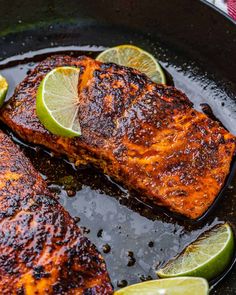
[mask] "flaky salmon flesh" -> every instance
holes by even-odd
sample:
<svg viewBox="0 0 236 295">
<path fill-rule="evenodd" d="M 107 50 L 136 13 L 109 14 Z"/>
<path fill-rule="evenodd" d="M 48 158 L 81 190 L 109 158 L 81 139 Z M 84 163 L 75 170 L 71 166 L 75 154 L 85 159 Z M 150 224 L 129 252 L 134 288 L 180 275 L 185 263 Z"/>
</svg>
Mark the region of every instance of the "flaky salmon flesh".
<svg viewBox="0 0 236 295">
<path fill-rule="evenodd" d="M 232 160 L 235 153 L 235 137 L 213 120 L 201 113 L 193 109 L 193 105 L 183 93 L 172 86 L 160 85 L 153 82 L 145 75 L 133 69 L 113 64 L 104 64 L 87 57 L 52 56 L 39 64 L 17 87 L 13 96 L 1 112 L 1 119 L 22 138 L 33 143 L 42 145 L 60 154 L 66 155 L 78 164 L 91 164 L 121 183 L 126 187 L 137 192 L 138 197 L 143 200 L 159 206 L 163 206 L 172 211 L 193 219 L 200 217 L 210 207 L 222 188 L 229 173 Z M 73 66 L 81 69 L 80 79 L 78 87 L 79 117 L 82 132 L 82 136 L 71 139 L 53 135 L 44 128 L 37 117 L 35 109 L 36 105 L 36 93 L 40 83 L 47 73 L 56 67 Z"/>
<path fill-rule="evenodd" d="M 0 295 L 17 295 L 21 294 L 28 295 L 62 294 L 75 295 L 98 294 L 103 295 L 113 294 L 112 288 L 104 260 L 95 247 L 81 232 L 74 221 L 58 202 L 53 194 L 47 189 L 46 184 L 30 162 L 13 142 L 4 134 L 0 130 Z"/>
</svg>

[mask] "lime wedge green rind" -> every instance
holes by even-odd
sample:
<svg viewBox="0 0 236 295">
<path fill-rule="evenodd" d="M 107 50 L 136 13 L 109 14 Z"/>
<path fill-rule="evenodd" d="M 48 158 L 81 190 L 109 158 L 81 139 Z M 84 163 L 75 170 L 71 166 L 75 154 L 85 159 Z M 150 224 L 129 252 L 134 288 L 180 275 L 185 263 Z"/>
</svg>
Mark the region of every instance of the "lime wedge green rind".
<svg viewBox="0 0 236 295">
<path fill-rule="evenodd" d="M 183 276 L 191 276 L 202 277 L 206 279 L 210 280 L 217 276 L 225 270 L 229 264 L 232 259 L 234 251 L 234 235 L 232 230 L 229 224 L 226 223 L 221 225 L 216 226 L 202 235 L 194 242 L 187 247 L 178 257 L 174 259 L 169 261 L 163 268 L 157 271 L 157 275 L 162 278 L 178 277 Z"/>
<path fill-rule="evenodd" d="M 79 123 L 78 118 L 78 90 L 77 86 L 79 79 L 79 75 L 80 71 L 78 68 L 68 67 L 61 67 L 53 70 L 47 74 L 40 84 L 37 92 L 36 107 L 37 116 L 46 129 L 52 133 L 60 136 L 67 137 L 71 137 L 80 136 L 81 132 Z"/>
<path fill-rule="evenodd" d="M 4 102 L 4 100 L 5 100 L 8 89 L 8 83 L 6 79 L 2 76 L 0 74 L 0 108 Z"/>
<path fill-rule="evenodd" d="M 123 66 L 130 67 L 136 69 L 145 74 L 155 82 L 158 83 L 166 83 L 165 75 L 161 67 L 155 57 L 146 51 L 136 46 L 128 44 L 129 45 L 119 45 L 115 47 L 109 48 L 101 53 L 97 56 L 96 60 L 106 63 L 110 62 L 118 64 Z"/>
<path fill-rule="evenodd" d="M 209 292 L 209 288 L 208 284 L 206 280 L 202 278 L 190 277 L 182 277 L 180 278 L 176 278 L 162 279 L 144 282 L 126 287 L 115 292 L 114 295 L 171 295 L 207 295 Z"/>
</svg>

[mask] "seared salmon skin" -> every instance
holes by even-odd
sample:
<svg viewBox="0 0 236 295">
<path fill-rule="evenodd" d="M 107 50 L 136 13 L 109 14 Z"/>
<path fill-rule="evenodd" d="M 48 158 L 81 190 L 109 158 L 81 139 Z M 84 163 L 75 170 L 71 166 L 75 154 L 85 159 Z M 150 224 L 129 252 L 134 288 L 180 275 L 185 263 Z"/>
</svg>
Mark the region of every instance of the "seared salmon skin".
<svg viewBox="0 0 236 295">
<path fill-rule="evenodd" d="M 17 294 L 31 295 L 36 294 L 40 295 L 49 294 L 101 294 L 113 294 L 112 288 L 104 260 L 95 247 L 81 232 L 74 221 L 58 202 L 55 197 L 47 188 L 46 184 L 30 162 L 13 142 L 4 134 L 0 130 L 0 294 L 6 295 Z"/>
<path fill-rule="evenodd" d="M 235 137 L 213 120 L 201 113 L 193 109 L 193 105 L 184 93 L 171 86 L 159 85 L 153 82 L 145 75 L 133 69 L 113 64 L 104 64 L 87 57 L 52 56 L 39 64 L 17 87 L 13 96 L 0 113 L 2 120 L 24 139 L 30 142 L 42 145 L 60 154 L 66 155 L 78 164 L 92 164 L 100 169 L 113 178 L 122 183 L 128 188 L 136 191 L 141 199 L 157 205 L 167 207 L 172 211 L 193 219 L 200 217 L 211 205 L 222 188 L 229 173 L 236 142 Z M 53 69 L 60 66 L 73 66 L 81 69 L 80 79 L 78 87 L 79 117 L 82 132 L 82 136 L 71 139 L 56 136 L 47 131 L 38 120 L 35 109 L 36 105 L 36 93 L 40 83 L 46 74 Z"/>
</svg>

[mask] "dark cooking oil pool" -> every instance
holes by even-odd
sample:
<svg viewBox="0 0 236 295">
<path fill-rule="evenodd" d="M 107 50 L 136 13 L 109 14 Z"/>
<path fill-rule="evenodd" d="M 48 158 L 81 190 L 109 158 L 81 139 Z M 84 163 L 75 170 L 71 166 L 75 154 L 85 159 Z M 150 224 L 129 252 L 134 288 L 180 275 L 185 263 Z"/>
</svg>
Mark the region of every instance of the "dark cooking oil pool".
<svg viewBox="0 0 236 295">
<path fill-rule="evenodd" d="M 105 258 L 112 281 L 115 288 L 150 279 L 156 278 L 155 269 L 163 264 L 170 258 L 180 253 L 185 246 L 195 239 L 204 231 L 219 223 L 226 221 L 230 222 L 235 229 L 236 198 L 235 177 L 224 193 L 215 210 L 203 221 L 196 223 L 191 223 L 185 220 L 177 220 L 166 212 L 148 206 L 138 201 L 135 194 L 130 195 L 123 187 L 115 183 L 109 178 L 91 167 L 82 167 L 77 169 L 65 160 L 54 157 L 48 152 L 37 147 L 29 146 L 23 143 L 8 130 L 15 141 L 19 143 L 38 171 L 40 171 L 51 189 L 57 193 L 62 204 L 76 220 L 82 230 L 95 244 Z M 185 62 L 180 66 L 169 62 L 165 52 L 157 49 L 154 53 L 160 60 L 163 67 L 169 74 L 169 83 L 173 83 L 178 88 L 184 91 L 193 102 L 196 108 L 201 111 L 203 106 L 209 105 L 214 114 L 232 133 L 236 134 L 236 106 L 229 93 L 204 74 L 199 74 L 196 67 Z M 0 71 L 9 81 L 10 86 L 8 98 L 12 95 L 15 87 L 38 62 L 52 53 L 59 52 L 75 55 L 85 54 L 94 57 L 103 47 L 77 47 L 62 47 L 47 49 L 9 58 L 0 62 Z M 236 278 L 236 269 L 225 279 L 224 284 L 213 288 L 212 294 L 235 294 L 231 287 Z"/>
</svg>

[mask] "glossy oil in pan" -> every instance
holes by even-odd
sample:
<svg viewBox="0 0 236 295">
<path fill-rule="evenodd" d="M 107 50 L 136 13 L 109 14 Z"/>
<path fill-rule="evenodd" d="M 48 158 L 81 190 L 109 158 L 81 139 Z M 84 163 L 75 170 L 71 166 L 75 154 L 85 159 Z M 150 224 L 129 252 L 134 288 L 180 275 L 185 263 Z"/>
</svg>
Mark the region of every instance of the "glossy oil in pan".
<svg viewBox="0 0 236 295">
<path fill-rule="evenodd" d="M 16 86 L 36 63 L 55 52 L 60 52 L 75 55 L 85 54 L 95 57 L 97 53 L 107 47 L 124 43 L 132 43 L 144 48 L 155 55 L 169 75 L 169 82 L 185 92 L 194 103 L 195 108 L 201 111 L 201 104 L 208 104 L 215 115 L 231 133 L 236 134 L 236 87 L 235 83 L 236 35 L 234 24 L 201 2 L 188 1 L 151 1 L 142 3 L 138 1 L 82 1 L 77 2 L 73 1 L 37 1 L 37 7 L 32 8 L 31 1 L 19 1 L 9 7 L 7 1 L 1 1 L 3 16 L 0 20 L 1 33 L 0 42 L 0 69 L 10 82 L 9 98 Z M 82 228 L 84 232 L 97 246 L 104 255 L 113 284 L 115 288 L 150 278 L 155 278 L 155 268 L 163 264 L 171 257 L 177 254 L 200 234 L 218 223 L 228 221 L 236 229 L 236 179 L 232 174 L 217 203 L 207 216 L 195 223 L 184 220 L 176 219 L 173 215 L 141 203 L 134 193 L 130 196 L 126 190 L 98 171 L 90 167 L 82 167 L 76 170 L 72 165 L 63 159 L 53 158 L 49 152 L 23 143 L 2 124 L 4 130 L 12 135 L 15 141 L 19 143 L 36 168 L 43 174 L 50 188 L 58 193 L 61 202 Z M 236 273 L 235 268 L 222 282 L 213 289 L 212 294 L 236 294 Z"/>
</svg>

